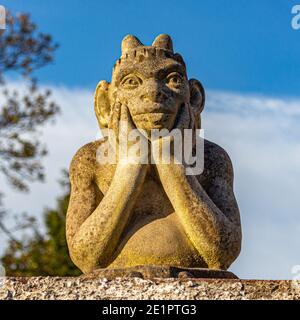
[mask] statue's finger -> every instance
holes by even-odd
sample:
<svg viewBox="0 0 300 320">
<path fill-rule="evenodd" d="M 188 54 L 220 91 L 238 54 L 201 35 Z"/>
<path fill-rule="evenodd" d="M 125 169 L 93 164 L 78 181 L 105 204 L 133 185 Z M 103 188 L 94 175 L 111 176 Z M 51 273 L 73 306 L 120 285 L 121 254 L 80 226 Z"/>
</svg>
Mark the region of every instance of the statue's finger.
<svg viewBox="0 0 300 320">
<path fill-rule="evenodd" d="M 121 107 L 121 117 L 120 115 L 121 121 L 126 121 L 129 130 L 135 129 L 136 128 L 133 122 L 131 115 L 127 106 L 122 104 Z"/>
</svg>

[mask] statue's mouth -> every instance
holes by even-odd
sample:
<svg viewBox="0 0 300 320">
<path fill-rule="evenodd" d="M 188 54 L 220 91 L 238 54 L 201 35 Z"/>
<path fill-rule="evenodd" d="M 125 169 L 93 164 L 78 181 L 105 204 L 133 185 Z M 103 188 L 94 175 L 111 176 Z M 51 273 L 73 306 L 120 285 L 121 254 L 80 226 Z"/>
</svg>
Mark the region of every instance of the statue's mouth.
<svg viewBox="0 0 300 320">
<path fill-rule="evenodd" d="M 168 102 L 161 103 L 159 102 L 153 102 L 143 103 L 137 108 L 135 113 L 134 116 L 138 116 L 148 114 L 172 114 L 174 113 L 174 109 L 176 109 L 174 105 L 175 104 L 170 101 Z"/>
<path fill-rule="evenodd" d="M 144 128 L 145 129 L 157 129 L 166 128 L 170 120 L 173 116 L 173 114 L 172 113 L 158 112 L 152 112 L 148 113 L 138 114 L 132 117 L 134 122 L 139 124 L 139 126 Z"/>
<path fill-rule="evenodd" d="M 170 102 L 166 102 L 162 103 L 158 102 L 154 102 L 140 105 L 139 108 L 135 114 L 132 114 L 132 118 L 135 123 L 137 127 L 142 128 L 147 130 L 156 129 L 161 129 L 165 128 L 169 130 L 171 126 L 174 121 L 176 108 L 175 108 L 174 104 Z"/>
</svg>

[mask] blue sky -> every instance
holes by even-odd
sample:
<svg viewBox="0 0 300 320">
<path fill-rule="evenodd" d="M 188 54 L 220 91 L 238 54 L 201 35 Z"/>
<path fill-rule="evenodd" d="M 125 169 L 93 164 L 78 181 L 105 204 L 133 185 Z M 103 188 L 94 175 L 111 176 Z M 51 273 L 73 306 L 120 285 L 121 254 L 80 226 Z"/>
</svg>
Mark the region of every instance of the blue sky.
<svg viewBox="0 0 300 320">
<path fill-rule="evenodd" d="M 46 125 L 42 138 L 49 148 L 49 155 L 45 160 L 47 179 L 45 184 L 32 183 L 30 194 L 23 194 L 12 191 L 6 192 L 5 203 L 7 208 L 16 213 L 25 211 L 35 215 L 41 222 L 43 207 L 55 206 L 55 197 L 61 193 L 57 180 L 61 177 L 60 169 L 68 167 L 72 157 L 80 146 L 98 137 L 97 125 L 93 112 L 93 90 L 100 79 L 110 80 L 113 63 L 119 57 L 121 40 L 127 34 L 135 34 L 146 44 L 150 44 L 159 33 L 167 33 L 172 36 L 175 50 L 182 54 L 187 64 L 189 76 L 201 80 L 207 92 L 207 103 L 202 117 L 205 137 L 219 144 L 226 149 L 231 157 L 235 172 L 235 191 L 241 214 L 243 230 L 243 242 L 241 255 L 230 269 L 242 278 L 289 279 L 293 277 L 291 270 L 294 265 L 300 265 L 300 207 L 299 196 L 300 162 L 300 31 L 293 30 L 291 26 L 293 4 L 300 4 L 300 0 L 256 0 L 148 1 L 83 1 L 0 0 L 1 4 L 15 12 L 29 12 L 42 31 L 50 33 L 60 45 L 53 64 L 37 72 L 41 85 L 51 88 L 55 100 L 61 106 L 62 112 L 54 125 Z M 9 87 L 24 90 L 24 83 L 19 79 L 10 78 Z"/>
<path fill-rule="evenodd" d="M 43 31 L 51 33 L 61 46 L 57 52 L 55 62 L 52 66 L 45 68 L 37 74 L 43 82 L 93 88 L 100 79 L 109 79 L 113 63 L 120 53 L 120 43 L 123 36 L 129 33 L 136 35 L 146 44 L 150 44 L 158 33 L 168 33 L 173 37 L 175 50 L 181 51 L 187 62 L 190 76 L 198 78 L 207 88 L 276 95 L 300 95 L 300 83 L 299 79 L 300 67 L 300 33 L 291 28 L 291 7 L 298 1 L 286 0 L 222 0 L 214 1 L 208 0 L 138 1 L 128 0 L 112 1 L 54 0 L 50 1 L 30 0 L 1 0 L 2 4 L 14 11 L 30 12 L 33 18 Z"/>
</svg>

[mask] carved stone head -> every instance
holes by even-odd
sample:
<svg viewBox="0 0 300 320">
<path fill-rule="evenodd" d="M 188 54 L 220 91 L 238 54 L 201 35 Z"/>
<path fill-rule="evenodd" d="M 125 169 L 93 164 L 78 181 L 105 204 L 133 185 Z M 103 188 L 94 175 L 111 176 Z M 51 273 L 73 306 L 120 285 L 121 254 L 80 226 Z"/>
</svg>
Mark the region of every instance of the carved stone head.
<svg viewBox="0 0 300 320">
<path fill-rule="evenodd" d="M 98 121 L 101 128 L 105 128 L 109 127 L 110 119 L 116 103 L 126 104 L 132 117 L 133 121 L 137 128 L 148 130 L 153 129 L 161 129 L 165 128 L 171 130 L 175 123 L 177 114 L 185 104 L 189 105 L 191 112 L 195 119 L 196 127 L 200 129 L 200 114 L 204 107 L 205 95 L 204 90 L 200 82 L 194 79 L 188 80 L 185 63 L 180 54 L 174 52 L 171 38 L 167 35 L 161 34 L 154 41 L 151 46 L 144 46 L 135 36 L 129 35 L 124 38 L 122 42 L 122 55 L 116 62 L 113 70 L 111 83 L 104 81 L 100 81 L 96 89 L 95 96 L 95 110 Z"/>
</svg>

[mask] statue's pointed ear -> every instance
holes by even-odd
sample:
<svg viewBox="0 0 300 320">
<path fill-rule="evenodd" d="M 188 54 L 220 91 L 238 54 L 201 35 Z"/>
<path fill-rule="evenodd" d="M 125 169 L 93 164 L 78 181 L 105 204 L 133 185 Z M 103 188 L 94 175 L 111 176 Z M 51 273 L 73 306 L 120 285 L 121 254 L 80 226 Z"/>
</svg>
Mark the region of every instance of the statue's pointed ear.
<svg viewBox="0 0 300 320">
<path fill-rule="evenodd" d="M 103 80 L 98 83 L 94 96 L 94 107 L 96 115 L 100 128 L 106 128 L 108 127 L 109 117 L 111 109 L 109 98 L 109 88 L 110 84 L 106 81 Z"/>
<path fill-rule="evenodd" d="M 205 100 L 205 93 L 204 89 L 202 85 L 198 80 L 194 79 L 190 79 L 189 81 L 190 91 L 190 103 L 192 110 L 194 114 L 197 125 L 198 126 L 200 127 L 200 115 L 204 108 Z"/>
</svg>

